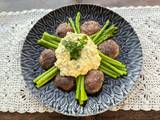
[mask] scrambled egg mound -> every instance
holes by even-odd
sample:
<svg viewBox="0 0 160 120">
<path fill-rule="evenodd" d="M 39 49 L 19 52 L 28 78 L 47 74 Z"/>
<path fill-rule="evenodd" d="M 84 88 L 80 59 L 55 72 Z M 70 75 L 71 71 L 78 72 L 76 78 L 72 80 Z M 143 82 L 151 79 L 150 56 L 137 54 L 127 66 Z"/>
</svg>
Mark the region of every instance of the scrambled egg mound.
<svg viewBox="0 0 160 120">
<path fill-rule="evenodd" d="M 71 76 L 76 77 L 80 75 L 85 75 L 89 71 L 92 69 L 98 69 L 98 68 L 100 64 L 101 58 L 98 53 L 97 47 L 91 39 L 88 36 L 84 39 L 87 39 L 87 42 L 84 47 L 81 51 L 80 56 L 77 60 L 73 59 L 72 61 L 70 58 L 70 54 L 69 52 L 62 43 L 63 43 L 64 40 L 77 41 L 77 40 L 82 38 L 85 34 L 79 34 L 68 32 L 66 36 L 61 41 L 58 47 L 55 51 L 56 56 L 57 60 L 55 64 L 60 70 L 60 75 L 65 76 Z"/>
</svg>

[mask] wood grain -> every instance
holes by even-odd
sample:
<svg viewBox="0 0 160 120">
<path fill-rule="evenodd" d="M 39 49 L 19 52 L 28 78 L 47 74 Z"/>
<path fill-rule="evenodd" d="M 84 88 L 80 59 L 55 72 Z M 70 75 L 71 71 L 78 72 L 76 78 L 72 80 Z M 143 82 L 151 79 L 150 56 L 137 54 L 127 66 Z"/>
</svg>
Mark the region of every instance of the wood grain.
<svg viewBox="0 0 160 120">
<path fill-rule="evenodd" d="M 160 120 L 160 110 L 159 112 L 151 111 L 126 111 L 120 110 L 115 112 L 109 111 L 105 112 L 105 113 L 94 116 L 88 117 L 74 117 L 64 116 L 60 114 L 54 112 L 52 113 L 32 113 L 34 114 L 27 113 L 23 114 L 15 113 L 8 113 L 10 112 L 4 113 L 0 112 L 0 120 Z"/>
</svg>

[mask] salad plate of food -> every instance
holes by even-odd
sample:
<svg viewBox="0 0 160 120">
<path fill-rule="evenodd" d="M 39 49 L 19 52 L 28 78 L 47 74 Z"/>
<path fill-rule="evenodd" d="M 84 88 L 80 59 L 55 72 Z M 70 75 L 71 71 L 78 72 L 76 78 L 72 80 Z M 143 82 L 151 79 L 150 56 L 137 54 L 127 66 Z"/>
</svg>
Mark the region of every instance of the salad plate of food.
<svg viewBox="0 0 160 120">
<path fill-rule="evenodd" d="M 139 75 L 142 65 L 142 50 L 140 42 L 136 33 L 129 23 L 119 15 L 109 9 L 94 5 L 84 4 L 79 4 L 77 5 L 72 5 L 63 7 L 52 11 L 38 21 L 29 32 L 24 43 L 21 55 L 21 62 L 22 74 L 28 87 L 34 96 L 41 102 L 47 106 L 52 108 L 57 112 L 65 115 L 78 116 L 86 116 L 98 114 L 108 110 L 122 102 L 132 90 Z"/>
</svg>

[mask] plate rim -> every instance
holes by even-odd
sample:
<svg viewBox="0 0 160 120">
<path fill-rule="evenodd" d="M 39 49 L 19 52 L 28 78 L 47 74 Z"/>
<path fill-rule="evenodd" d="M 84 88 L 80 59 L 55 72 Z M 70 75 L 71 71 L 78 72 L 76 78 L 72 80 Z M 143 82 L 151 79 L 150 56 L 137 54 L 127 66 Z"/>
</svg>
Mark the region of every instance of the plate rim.
<svg viewBox="0 0 160 120">
<path fill-rule="evenodd" d="M 25 81 L 24 76 L 22 72 L 22 49 L 23 51 L 24 44 L 27 38 L 29 33 L 31 32 L 34 27 L 38 22 L 49 14 L 57 10 L 62 9 L 66 7 L 81 6 L 85 5 L 84 6 L 88 5 L 89 6 L 93 6 L 105 9 L 110 11 L 122 18 L 127 24 L 131 26 L 134 32 L 137 36 L 138 42 L 139 40 L 141 55 L 141 59 L 138 61 L 141 63 L 139 67 L 140 67 L 140 71 L 139 69 L 138 73 L 134 79 L 135 82 L 134 83 L 131 87 L 131 88 L 128 92 L 125 97 L 123 97 L 121 101 L 116 103 L 115 104 L 111 106 L 106 109 L 104 109 L 95 113 L 94 112 L 87 114 L 73 114 L 62 112 L 59 111 L 49 105 L 45 103 L 37 97 L 39 96 L 35 94 L 28 86 L 28 84 L 26 84 L 28 91 L 29 89 L 29 91 L 36 100 L 41 103 L 45 106 L 50 108 L 54 110 L 52 111 L 63 115 L 77 117 L 81 117 L 88 116 L 97 115 L 105 112 L 109 110 L 111 110 L 111 108 L 115 107 L 125 101 L 127 97 L 131 94 L 134 89 L 135 89 L 137 81 L 138 81 L 138 77 L 139 77 L 143 67 L 143 52 L 141 42 L 139 38 L 139 37 L 134 29 L 130 23 L 120 15 L 109 8 L 108 7 L 104 7 L 99 5 L 87 3 L 78 3 L 80 4 L 67 5 L 53 9 L 49 12 L 40 18 L 38 20 L 29 31 L 26 37 L 22 47 L 21 54 L 20 62 L 21 68 L 21 73 L 25 82 L 26 83 L 26 79 Z"/>
</svg>

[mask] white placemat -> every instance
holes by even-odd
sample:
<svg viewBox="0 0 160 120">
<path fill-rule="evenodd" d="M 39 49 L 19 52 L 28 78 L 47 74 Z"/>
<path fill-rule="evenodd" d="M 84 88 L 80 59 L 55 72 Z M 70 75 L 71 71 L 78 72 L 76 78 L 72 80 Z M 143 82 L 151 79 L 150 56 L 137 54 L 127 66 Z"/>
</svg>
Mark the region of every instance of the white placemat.
<svg viewBox="0 0 160 120">
<path fill-rule="evenodd" d="M 5 111 L 14 112 L 16 111 L 21 113 L 28 112 L 38 112 L 53 111 L 53 109 L 45 107 L 45 106 L 37 101 L 31 94 L 29 90 L 28 90 L 21 74 L 20 59 L 20 54 L 22 47 L 24 41 L 27 34 L 37 20 L 52 10 L 48 10 L 40 9 L 38 10 L 23 11 L 13 12 L 1 12 L 0 15 L 0 111 L 7 112 Z M 129 21 L 134 28 L 138 35 L 142 45 L 144 58 L 144 65 L 139 79 L 137 83 L 135 88 L 125 101 L 120 105 L 111 110 L 116 110 L 120 109 L 127 110 L 133 109 L 131 110 L 160 110 L 160 8 L 159 6 L 149 7 L 150 6 L 143 7 L 139 6 L 141 7 L 137 7 L 109 8 L 116 12 L 122 16 L 128 21 Z"/>
</svg>

